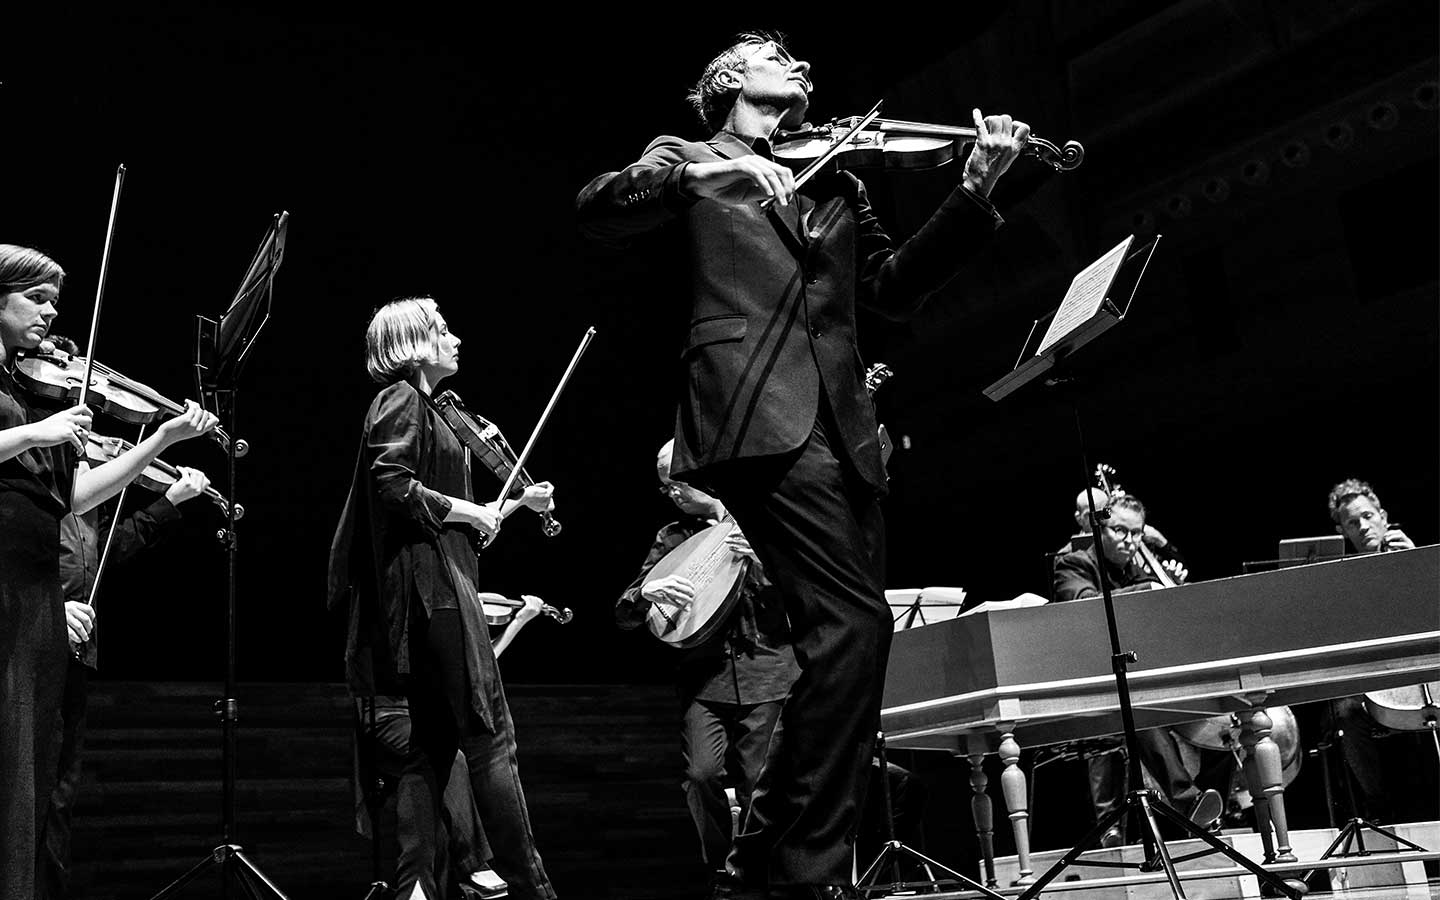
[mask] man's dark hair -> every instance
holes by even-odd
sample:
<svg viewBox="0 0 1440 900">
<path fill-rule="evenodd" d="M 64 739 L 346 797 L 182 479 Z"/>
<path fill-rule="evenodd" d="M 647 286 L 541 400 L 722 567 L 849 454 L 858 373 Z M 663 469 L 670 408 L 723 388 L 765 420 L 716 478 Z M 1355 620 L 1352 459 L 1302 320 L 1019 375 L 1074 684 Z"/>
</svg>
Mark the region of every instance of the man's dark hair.
<svg viewBox="0 0 1440 900">
<path fill-rule="evenodd" d="M 1373 489 L 1367 482 L 1356 479 L 1348 479 L 1332 487 L 1329 496 L 1329 514 L 1333 521 L 1339 524 L 1342 508 L 1358 497 L 1368 498 L 1377 509 L 1384 509 Z"/>
<path fill-rule="evenodd" d="M 789 52 L 783 33 L 762 30 L 738 33 L 728 47 L 707 64 L 700 78 L 692 87 L 687 95 L 688 100 L 705 126 L 713 131 L 720 128 L 733 105 L 738 92 L 735 88 L 722 84 L 718 76 L 725 71 L 743 71 L 746 64 L 745 48 L 772 42 Z"/>
</svg>

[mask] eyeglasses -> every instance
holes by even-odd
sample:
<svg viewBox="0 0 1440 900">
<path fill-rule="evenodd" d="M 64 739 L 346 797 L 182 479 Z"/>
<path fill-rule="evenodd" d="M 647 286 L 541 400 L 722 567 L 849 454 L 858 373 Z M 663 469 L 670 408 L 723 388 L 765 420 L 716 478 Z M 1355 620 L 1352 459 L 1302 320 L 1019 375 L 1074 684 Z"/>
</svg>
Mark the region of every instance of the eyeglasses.
<svg viewBox="0 0 1440 900">
<path fill-rule="evenodd" d="M 1143 539 L 1144 531 L 1143 526 L 1139 528 L 1131 529 L 1124 526 L 1107 523 L 1104 527 L 1112 533 L 1118 540 L 1123 540 L 1129 537 L 1138 541 Z"/>
</svg>

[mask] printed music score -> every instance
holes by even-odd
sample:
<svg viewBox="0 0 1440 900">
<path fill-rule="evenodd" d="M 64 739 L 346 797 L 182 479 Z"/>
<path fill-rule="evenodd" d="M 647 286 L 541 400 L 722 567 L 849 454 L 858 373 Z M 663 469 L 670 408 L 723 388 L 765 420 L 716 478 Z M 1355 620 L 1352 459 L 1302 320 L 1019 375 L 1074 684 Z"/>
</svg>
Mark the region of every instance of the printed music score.
<svg viewBox="0 0 1440 900">
<path fill-rule="evenodd" d="M 1126 239 L 1089 265 L 1074 277 L 1035 354 L 1040 356 L 1095 316 L 1106 299 L 1120 267 L 1127 257 L 1134 235 L 1130 235 Z"/>
</svg>

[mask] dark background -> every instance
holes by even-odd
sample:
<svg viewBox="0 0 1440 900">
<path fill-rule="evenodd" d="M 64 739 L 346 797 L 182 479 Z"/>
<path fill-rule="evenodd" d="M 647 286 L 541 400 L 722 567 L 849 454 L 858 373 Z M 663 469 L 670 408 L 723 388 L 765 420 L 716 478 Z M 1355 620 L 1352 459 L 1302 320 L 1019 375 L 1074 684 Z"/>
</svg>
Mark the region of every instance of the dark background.
<svg viewBox="0 0 1440 900">
<path fill-rule="evenodd" d="M 586 18 L 557 12 L 501 19 L 412 4 L 373 19 L 326 7 L 244 12 L 188 3 L 136 15 L 67 11 L 14 25 L 3 56 L 0 239 L 45 248 L 69 270 L 58 330 L 85 342 L 115 164 L 128 165 L 97 356 L 174 397 L 190 396 L 193 317 L 226 307 L 272 214 L 286 208 L 293 217 L 273 315 L 243 376 L 239 432 L 255 449 L 241 464 L 240 678 L 251 680 L 339 680 L 340 632 L 322 604 L 327 545 L 350 479 L 362 414 L 375 389 L 363 375 L 362 330 L 376 305 L 398 294 L 433 293 L 465 347 L 463 371 L 448 383 L 521 446 L 586 326 L 599 332 L 528 468 L 557 484 L 562 536 L 547 541 L 529 515 L 513 518 L 484 561 L 487 588 L 535 593 L 577 612 L 573 625 L 539 622 L 504 663 L 511 683 L 664 681 L 669 652 L 643 635 L 618 633 L 608 611 L 672 509 L 654 491 L 653 451 L 669 435 L 686 302 L 659 252 L 612 253 L 582 243 L 573 224 L 573 196 L 593 175 L 628 164 L 658 132 L 703 137 L 682 99 L 688 84 L 737 27 L 782 27 L 815 70 L 812 120 L 861 113 L 882 95 L 892 117 L 967 125 L 971 106 L 1024 118 L 1042 138 L 1083 141 L 1088 161 L 1070 175 L 1020 160 L 993 197 L 1009 221 L 993 248 L 905 327 L 865 319 L 864 354 L 899 373 L 877 398 L 883 421 L 910 445 L 892 460 L 889 585 L 964 585 L 976 600 L 1047 591 L 1046 553 L 1067 539 L 1072 499 L 1084 482 L 1068 400 L 1032 388 L 996 405 L 979 392 L 1010 368 L 1032 320 L 1055 306 L 1074 272 L 1128 234 L 1164 236 L 1130 319 L 1093 348 L 1083 405 L 1092 458 L 1112 463 L 1204 579 L 1239 574 L 1243 561 L 1271 558 L 1279 538 L 1329 533 L 1325 493 L 1342 477 L 1365 477 L 1418 544 L 1437 540 L 1436 6 L 1410 2 L 1022 2 L 983 12 L 954 7 L 938 20 L 887 8 L 818 26 L 799 13 L 743 19 L 632 7 Z M 106 678 L 217 679 L 223 672 L 224 559 L 211 535 L 219 518 L 194 502 L 187 534 L 112 578 L 102 612 Z M 893 235 L 912 233 L 960 176 L 955 165 L 906 177 L 864 176 Z M 198 441 L 168 458 L 223 476 L 219 449 Z"/>
</svg>

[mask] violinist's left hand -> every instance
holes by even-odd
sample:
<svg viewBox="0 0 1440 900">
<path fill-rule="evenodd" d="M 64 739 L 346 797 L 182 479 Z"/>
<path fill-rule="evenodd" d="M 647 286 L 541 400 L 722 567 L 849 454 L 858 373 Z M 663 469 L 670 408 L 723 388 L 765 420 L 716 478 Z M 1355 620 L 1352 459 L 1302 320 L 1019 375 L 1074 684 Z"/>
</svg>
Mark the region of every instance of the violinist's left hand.
<svg viewBox="0 0 1440 900">
<path fill-rule="evenodd" d="M 164 422 L 157 430 L 157 434 L 161 436 L 167 446 L 204 435 L 214 429 L 218 423 L 218 418 L 191 400 L 185 400 L 185 412 Z"/>
<path fill-rule="evenodd" d="M 172 505 L 177 506 L 202 494 L 210 483 L 207 475 L 199 470 L 177 465 L 176 470 L 180 473 L 180 477 L 166 490 L 164 496 Z"/>
<path fill-rule="evenodd" d="M 553 498 L 554 488 L 549 481 L 535 483 L 526 487 L 518 502 L 537 512 L 552 511 L 555 505 Z"/>
<path fill-rule="evenodd" d="M 522 625 L 530 620 L 535 618 L 541 613 L 543 602 L 541 598 L 531 595 L 520 595 L 525 605 L 516 610 L 514 616 L 514 621 L 517 626 Z"/>
<path fill-rule="evenodd" d="M 978 137 L 965 164 L 964 183 L 967 188 L 983 197 L 988 197 L 995 184 L 1019 155 L 1028 141 L 1030 127 L 1025 123 L 1014 120 L 1008 115 L 982 117 L 980 109 L 971 110 Z"/>
</svg>

